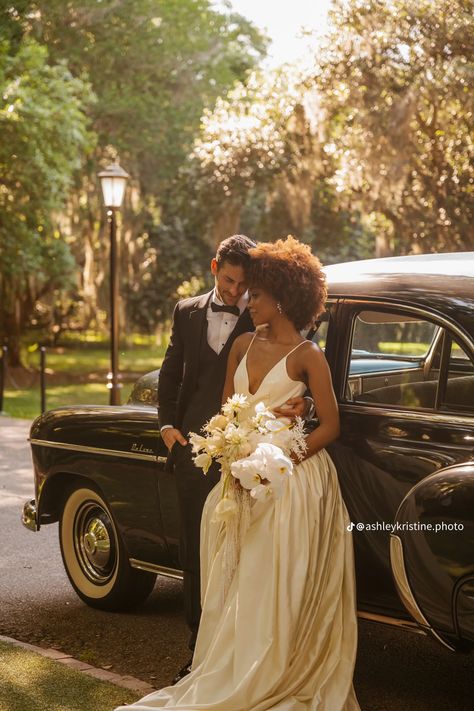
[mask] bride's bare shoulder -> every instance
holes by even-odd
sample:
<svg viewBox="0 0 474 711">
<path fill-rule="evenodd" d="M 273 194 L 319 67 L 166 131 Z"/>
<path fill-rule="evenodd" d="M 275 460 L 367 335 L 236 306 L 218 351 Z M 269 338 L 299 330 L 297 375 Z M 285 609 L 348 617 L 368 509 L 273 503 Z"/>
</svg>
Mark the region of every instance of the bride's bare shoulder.
<svg viewBox="0 0 474 711">
<path fill-rule="evenodd" d="M 318 345 L 310 340 L 306 340 L 301 342 L 300 347 L 295 351 L 295 355 L 297 355 L 299 361 L 306 364 L 313 363 L 318 363 L 325 359 L 324 353 Z"/>
<path fill-rule="evenodd" d="M 239 360 L 241 359 L 248 348 L 254 336 L 254 332 L 247 332 L 238 336 L 235 340 L 232 346 L 232 350 Z"/>
</svg>

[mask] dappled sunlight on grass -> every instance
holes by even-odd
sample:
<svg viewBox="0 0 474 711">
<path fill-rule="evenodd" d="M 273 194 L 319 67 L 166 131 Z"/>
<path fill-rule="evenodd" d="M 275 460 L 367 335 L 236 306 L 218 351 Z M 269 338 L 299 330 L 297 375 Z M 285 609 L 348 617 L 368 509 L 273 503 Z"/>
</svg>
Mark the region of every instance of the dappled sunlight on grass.
<svg viewBox="0 0 474 711">
<path fill-rule="evenodd" d="M 121 704 L 131 703 L 139 698 L 138 694 L 105 682 L 100 681 L 19 647 L 14 646 L 0 641 L 0 677 L 2 681 L 0 688 L 0 711 L 24 711 L 29 708 L 38 711 L 87 711 L 112 709 Z"/>
</svg>

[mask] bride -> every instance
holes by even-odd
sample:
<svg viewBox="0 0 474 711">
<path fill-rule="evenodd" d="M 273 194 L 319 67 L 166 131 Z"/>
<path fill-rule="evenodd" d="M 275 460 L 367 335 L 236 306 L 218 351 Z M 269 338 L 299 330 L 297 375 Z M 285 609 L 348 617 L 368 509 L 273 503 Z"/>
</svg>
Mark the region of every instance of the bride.
<svg viewBox="0 0 474 711">
<path fill-rule="evenodd" d="M 257 331 L 236 338 L 229 356 L 223 401 L 235 392 L 246 396 L 252 405 L 262 401 L 271 408 L 278 408 L 290 398 L 302 395 L 309 387 L 316 405 L 319 427 L 307 436 L 307 451 L 286 483 L 282 497 L 272 503 L 252 501 L 250 523 L 241 546 L 239 563 L 224 600 L 222 592 L 225 523 L 214 519 L 213 512 L 221 496 L 221 484 L 217 484 L 209 495 L 204 508 L 201 529 L 202 615 L 191 672 L 176 685 L 151 693 L 131 707 L 136 711 L 164 708 L 186 711 L 355 711 L 359 708 L 352 683 L 357 643 L 357 631 L 353 553 L 348 514 L 342 500 L 335 468 L 324 447 L 339 435 L 339 418 L 329 370 L 323 352 L 299 334 L 322 310 L 327 292 L 320 263 L 307 246 L 290 237 L 273 243 L 261 243 L 251 250 L 249 309 Z"/>
</svg>

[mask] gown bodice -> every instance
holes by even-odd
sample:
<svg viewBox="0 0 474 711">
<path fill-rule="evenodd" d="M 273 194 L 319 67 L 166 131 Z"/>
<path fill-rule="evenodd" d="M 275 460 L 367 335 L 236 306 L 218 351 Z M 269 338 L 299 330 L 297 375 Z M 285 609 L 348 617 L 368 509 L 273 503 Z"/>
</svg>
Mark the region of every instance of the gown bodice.
<svg viewBox="0 0 474 711">
<path fill-rule="evenodd" d="M 238 365 L 234 375 L 234 390 L 235 392 L 246 396 L 250 404 L 254 405 L 259 402 L 263 401 L 268 408 L 272 409 L 282 405 L 289 399 L 295 397 L 301 397 L 307 389 L 305 383 L 291 379 L 288 374 L 286 365 L 288 356 L 302 344 L 299 344 L 294 348 L 285 356 L 278 361 L 267 373 L 260 384 L 256 392 L 252 394 L 249 389 L 249 382 L 247 360 L 248 352 L 253 342 L 253 339 L 242 359 Z"/>
</svg>

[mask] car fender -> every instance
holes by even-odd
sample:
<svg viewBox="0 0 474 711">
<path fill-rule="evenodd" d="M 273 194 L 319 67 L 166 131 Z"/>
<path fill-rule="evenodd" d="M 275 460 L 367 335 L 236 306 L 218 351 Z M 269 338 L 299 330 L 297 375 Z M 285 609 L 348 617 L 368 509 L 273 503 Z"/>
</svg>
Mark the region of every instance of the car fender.
<svg viewBox="0 0 474 711">
<path fill-rule="evenodd" d="M 458 591 L 473 589 L 464 587 L 465 582 L 474 580 L 474 558 L 473 551 L 474 529 L 474 462 L 470 461 L 447 467 L 423 479 L 408 492 L 398 508 L 391 537 L 391 565 L 397 588 L 401 598 L 408 610 L 420 625 L 435 635 L 439 640 L 452 649 L 462 649 L 468 646 L 474 646 L 474 623 L 466 624 L 458 619 L 459 611 L 457 604 Z M 464 594 L 461 613 L 463 618 L 474 617 L 474 597 Z M 463 631 L 460 635 L 460 621 Z"/>
</svg>

